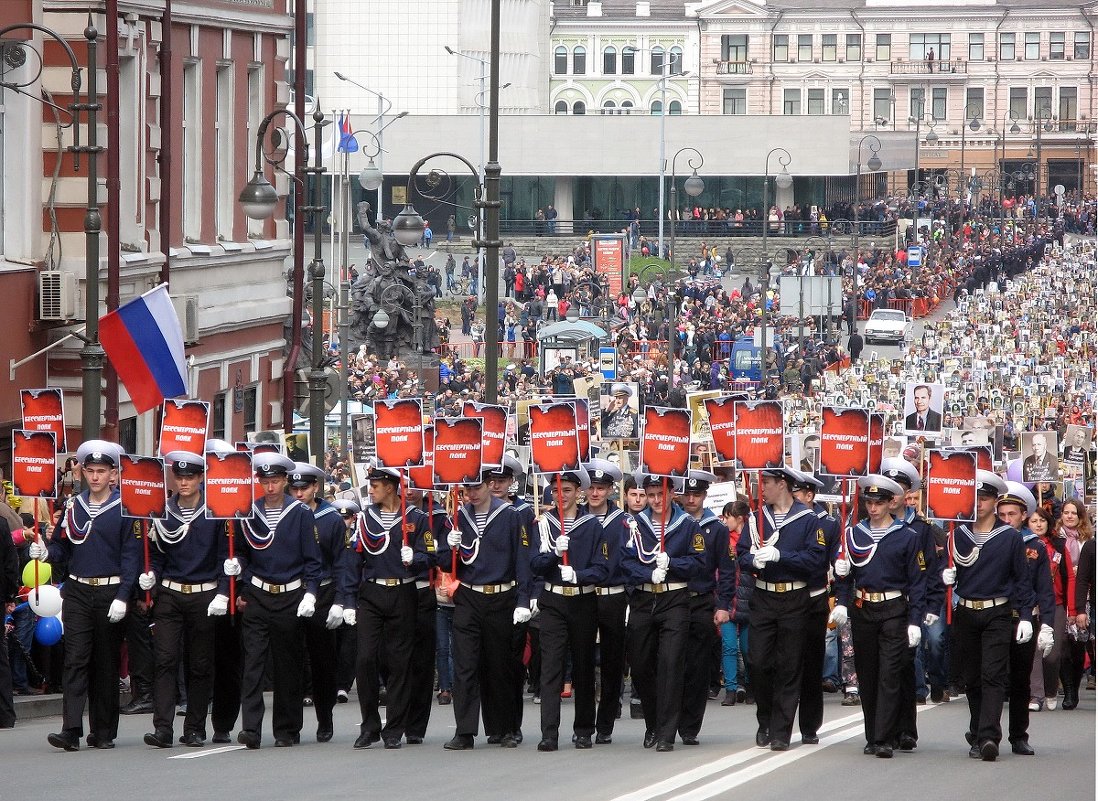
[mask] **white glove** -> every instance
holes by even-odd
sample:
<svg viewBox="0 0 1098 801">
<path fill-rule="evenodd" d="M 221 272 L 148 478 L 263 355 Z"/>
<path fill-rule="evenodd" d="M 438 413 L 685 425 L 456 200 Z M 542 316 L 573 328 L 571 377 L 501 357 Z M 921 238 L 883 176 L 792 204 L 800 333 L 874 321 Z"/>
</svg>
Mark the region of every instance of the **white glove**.
<svg viewBox="0 0 1098 801">
<path fill-rule="evenodd" d="M 763 546 L 756 551 L 753 562 L 756 568 L 762 568 L 765 564 L 778 561 L 780 556 L 779 552 L 775 546 Z"/>
<path fill-rule="evenodd" d="M 666 570 L 668 569 L 670 563 L 670 559 L 668 555 L 665 551 L 661 551 L 656 554 L 655 561 L 656 567 Z"/>
<path fill-rule="evenodd" d="M 953 586 L 956 582 L 957 576 L 957 572 L 956 568 L 945 568 L 942 572 L 942 581 L 947 586 Z"/>
<path fill-rule="evenodd" d="M 224 573 L 228 576 L 239 576 L 241 573 L 241 567 L 239 561 L 235 558 L 226 559 L 223 566 Z"/>
<path fill-rule="evenodd" d="M 1047 624 L 1042 624 L 1037 637 L 1037 647 L 1041 652 L 1042 657 L 1047 657 L 1051 652 L 1055 643 L 1054 632 L 1051 626 Z"/>
<path fill-rule="evenodd" d="M 575 569 L 568 565 L 562 565 L 559 567 L 562 583 L 573 584 L 577 583 L 577 578 Z"/>
<path fill-rule="evenodd" d="M 848 559 L 840 558 L 835 561 L 834 568 L 835 575 L 838 577 L 844 577 L 850 574 L 851 568 L 851 563 Z"/>
<path fill-rule="evenodd" d="M 915 648 L 921 643 L 921 627 L 917 625 L 909 625 L 907 629 L 908 647 L 911 648 Z"/>
<path fill-rule="evenodd" d="M 842 605 L 836 605 L 832 610 L 829 616 L 828 622 L 838 627 L 840 627 L 846 623 L 848 619 L 848 611 L 846 607 Z"/>
<path fill-rule="evenodd" d="M 228 597 L 224 595 L 218 594 L 213 598 L 208 606 L 207 615 L 211 617 L 216 616 L 224 616 L 228 610 Z"/>
<path fill-rule="evenodd" d="M 343 623 L 348 626 L 355 626 L 357 622 L 357 610 L 352 608 L 343 610 Z"/>
<path fill-rule="evenodd" d="M 570 538 L 564 534 L 556 539 L 553 545 L 553 550 L 557 556 L 561 556 L 568 551 Z"/>
<path fill-rule="evenodd" d="M 414 556 L 413 549 L 409 546 L 403 546 L 400 550 L 400 556 L 402 564 L 406 566 L 411 565 Z"/>
<path fill-rule="evenodd" d="M 151 571 L 145 572 L 139 575 L 138 582 L 140 589 L 146 591 L 151 590 L 156 582 L 155 574 Z"/>
<path fill-rule="evenodd" d="M 529 608 L 522 607 L 518 607 L 514 610 L 513 617 L 513 624 L 517 625 L 528 622 L 531 617 L 531 612 Z"/>
<path fill-rule="evenodd" d="M 923 625 L 930 627 L 934 625 L 940 618 L 940 616 L 932 613 L 927 612 L 925 616 L 923 621 Z"/>
<path fill-rule="evenodd" d="M 531 599 L 529 606 L 531 613 L 531 619 L 535 618 L 539 613 L 539 608 L 538 603 L 536 599 Z"/>
<path fill-rule="evenodd" d="M 335 629 L 343 623 L 344 611 L 343 606 L 334 603 L 329 609 L 325 623 L 326 629 Z"/>
<path fill-rule="evenodd" d="M 461 535 L 459 531 L 455 530 L 451 530 L 447 535 L 447 543 L 452 549 L 461 545 Z"/>
<path fill-rule="evenodd" d="M 1017 626 L 1015 639 L 1017 644 L 1025 644 L 1033 637 L 1033 627 L 1031 622 L 1022 619 Z"/>
<path fill-rule="evenodd" d="M 107 618 L 110 623 L 118 623 L 125 617 L 127 610 L 127 603 L 121 600 L 115 599 L 110 606 L 107 614 Z"/>
<path fill-rule="evenodd" d="M 657 584 L 661 584 L 665 582 L 667 575 L 667 570 L 663 568 L 655 568 L 652 573 L 652 583 Z"/>
<path fill-rule="evenodd" d="M 312 593 L 306 592 L 298 606 L 297 613 L 297 617 L 307 618 L 311 617 L 315 611 L 316 598 Z"/>
<path fill-rule="evenodd" d="M 48 560 L 48 551 L 47 546 L 36 539 L 37 540 L 32 541 L 29 550 L 30 558 L 36 560 L 44 562 Z"/>
</svg>

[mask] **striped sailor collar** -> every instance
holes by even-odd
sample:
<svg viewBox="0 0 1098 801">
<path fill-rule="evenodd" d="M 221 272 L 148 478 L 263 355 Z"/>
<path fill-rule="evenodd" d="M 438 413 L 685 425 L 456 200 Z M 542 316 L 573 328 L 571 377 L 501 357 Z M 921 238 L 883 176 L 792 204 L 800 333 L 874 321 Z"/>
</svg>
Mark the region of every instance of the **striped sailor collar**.
<svg viewBox="0 0 1098 801">
<path fill-rule="evenodd" d="M 812 510 L 799 501 L 795 501 L 792 505 L 780 525 L 776 523 L 770 505 L 764 505 L 764 516 L 771 526 L 773 530 L 780 530 L 796 520 L 807 515 L 814 516 Z"/>
<path fill-rule="evenodd" d="M 570 524 L 569 530 L 573 530 L 590 520 L 592 521 L 599 522 L 597 517 L 589 513 L 582 512 L 580 507 L 577 507 L 577 515 Z M 544 517 L 549 523 L 553 527 L 560 529 L 561 524 L 557 514 L 558 509 L 554 508 L 547 511 Z"/>
<path fill-rule="evenodd" d="M 883 536 L 906 527 L 906 523 L 901 519 L 893 517 L 892 522 L 879 536 Z M 870 527 L 868 517 L 858 522 L 854 529 L 869 535 L 873 534 L 874 530 Z"/>
<path fill-rule="evenodd" d="M 333 513 L 338 514 L 338 509 L 329 502 L 325 500 L 321 500 L 316 508 L 313 512 L 315 518 L 319 518 Z"/>
<path fill-rule="evenodd" d="M 484 526 L 485 530 L 504 510 L 513 510 L 510 503 L 493 497 L 490 502 L 488 515 Z M 466 503 L 462 505 L 461 510 L 462 515 L 475 531 L 477 527 L 476 524 L 475 515 L 471 504 Z"/>
<path fill-rule="evenodd" d="M 973 523 L 965 523 L 961 524 L 957 529 L 973 542 L 977 542 L 978 539 L 986 541 L 999 534 L 1006 532 L 1011 532 L 1015 531 L 1012 526 L 1005 524 L 999 524 L 990 531 L 981 533 L 974 532 L 972 528 Z"/>
<path fill-rule="evenodd" d="M 688 519 L 693 519 L 680 508 L 677 505 L 671 504 L 671 511 L 669 520 L 663 530 L 664 534 L 669 534 Z M 655 533 L 660 532 L 660 523 L 654 520 L 653 513 L 650 507 L 647 507 L 638 514 L 634 516 L 637 520 L 644 522 L 649 529 Z"/>
</svg>

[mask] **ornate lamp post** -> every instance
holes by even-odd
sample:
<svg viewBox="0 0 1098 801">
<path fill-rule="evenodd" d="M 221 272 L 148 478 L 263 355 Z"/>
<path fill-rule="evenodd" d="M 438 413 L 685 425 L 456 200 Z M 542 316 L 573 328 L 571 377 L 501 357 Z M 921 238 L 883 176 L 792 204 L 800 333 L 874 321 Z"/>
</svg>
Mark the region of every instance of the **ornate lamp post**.
<svg viewBox="0 0 1098 801">
<path fill-rule="evenodd" d="M 691 147 L 683 147 L 672 156 L 672 169 L 670 193 L 670 204 L 673 211 L 671 222 L 670 237 L 670 253 L 672 266 L 676 264 L 677 256 L 675 248 L 676 224 L 675 213 L 678 209 L 677 202 L 677 183 L 676 166 L 679 155 L 684 153 L 693 154 L 687 157 L 687 165 L 693 172 L 684 183 L 684 190 L 689 197 L 698 197 L 704 190 L 704 182 L 698 175 L 697 170 L 703 166 L 704 158 L 699 151 Z"/>
<path fill-rule="evenodd" d="M 794 181 L 788 170 L 788 166 L 791 161 L 791 156 L 787 150 L 781 147 L 775 147 L 767 153 L 764 166 L 765 170 L 762 199 L 763 213 L 763 230 L 761 250 L 764 255 L 768 252 L 769 210 L 768 190 L 769 186 L 771 156 L 776 155 L 782 170 L 775 177 L 775 185 L 777 189 L 788 189 Z M 767 366 L 767 295 L 770 283 L 770 262 L 763 256 L 760 266 L 762 286 L 761 293 L 761 327 L 760 348 L 763 384 L 765 383 Z"/>
</svg>

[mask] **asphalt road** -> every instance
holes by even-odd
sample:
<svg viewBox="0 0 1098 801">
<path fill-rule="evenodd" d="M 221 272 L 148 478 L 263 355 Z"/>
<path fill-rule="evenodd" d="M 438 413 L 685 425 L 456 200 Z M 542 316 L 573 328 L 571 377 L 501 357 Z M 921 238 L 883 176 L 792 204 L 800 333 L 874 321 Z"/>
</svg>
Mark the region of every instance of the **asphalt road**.
<svg viewBox="0 0 1098 801">
<path fill-rule="evenodd" d="M 65 753 L 48 746 L 45 735 L 61 726 L 58 717 L 32 720 L 0 733 L 0 799 L 154 797 L 160 801 L 222 798 L 279 800 L 297 798 L 474 799 L 478 801 L 569 799 L 620 801 L 683 801 L 743 797 L 758 801 L 797 799 L 961 799 L 968 798 L 1079 801 L 1095 798 L 1095 692 L 1084 690 L 1078 710 L 1034 713 L 1029 731 L 1036 757 L 1001 756 L 995 765 L 969 760 L 963 734 L 967 726 L 967 706 L 963 697 L 947 704 L 919 706 L 920 747 L 888 761 L 864 756 L 861 709 L 840 706 L 838 694 L 825 696 L 825 721 L 819 746 L 794 745 L 787 753 L 754 748 L 755 706 L 724 707 L 710 701 L 699 747 L 676 746 L 674 753 L 659 754 L 641 747 L 644 721 L 621 719 L 612 744 L 581 752 L 567 746 L 572 702 L 564 701 L 561 751 L 547 754 L 536 752 L 539 708 L 528 700 L 525 709 L 525 742 L 515 751 L 485 745 L 481 736 L 473 752 L 446 752 L 441 745 L 454 734 L 452 707 L 435 707 L 425 743 L 396 751 L 352 749 L 359 717 L 355 702 L 336 707 L 336 736 L 330 744 L 315 744 L 312 709 L 306 709 L 303 744 L 291 749 L 271 748 L 269 705 L 265 746 L 256 752 L 234 746 L 157 750 L 143 745 L 141 737 L 152 726 L 149 716 L 123 717 L 116 750 Z"/>
</svg>

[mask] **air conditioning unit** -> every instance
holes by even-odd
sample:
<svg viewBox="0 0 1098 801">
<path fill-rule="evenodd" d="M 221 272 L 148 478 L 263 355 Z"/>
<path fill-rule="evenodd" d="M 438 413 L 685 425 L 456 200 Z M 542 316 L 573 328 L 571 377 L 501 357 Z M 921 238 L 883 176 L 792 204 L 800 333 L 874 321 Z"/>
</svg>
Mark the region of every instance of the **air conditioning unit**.
<svg viewBox="0 0 1098 801">
<path fill-rule="evenodd" d="M 39 271 L 39 320 L 44 321 L 66 321 L 74 319 L 77 313 L 77 298 L 76 277 L 74 273 L 63 271 Z"/>
<path fill-rule="evenodd" d="M 199 340 L 199 319 L 198 296 L 193 294 L 172 296 L 172 302 L 180 322 L 185 344 L 196 344 Z"/>
</svg>

